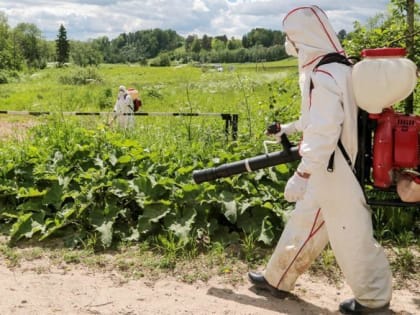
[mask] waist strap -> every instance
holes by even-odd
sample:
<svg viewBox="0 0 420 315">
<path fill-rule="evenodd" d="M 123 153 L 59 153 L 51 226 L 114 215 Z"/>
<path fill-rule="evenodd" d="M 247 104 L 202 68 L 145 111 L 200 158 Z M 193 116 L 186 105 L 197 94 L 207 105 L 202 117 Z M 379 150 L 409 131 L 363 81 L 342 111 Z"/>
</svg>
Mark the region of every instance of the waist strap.
<svg viewBox="0 0 420 315">
<path fill-rule="evenodd" d="M 352 166 L 352 162 L 341 141 L 341 139 L 339 139 L 338 144 L 338 146 L 344 157 L 348 165 L 349 165 L 353 172 L 354 174 L 354 170 Z M 333 172 L 334 168 L 334 160 L 335 152 L 333 152 L 330 157 L 327 168 L 328 173 L 329 172 Z"/>
</svg>

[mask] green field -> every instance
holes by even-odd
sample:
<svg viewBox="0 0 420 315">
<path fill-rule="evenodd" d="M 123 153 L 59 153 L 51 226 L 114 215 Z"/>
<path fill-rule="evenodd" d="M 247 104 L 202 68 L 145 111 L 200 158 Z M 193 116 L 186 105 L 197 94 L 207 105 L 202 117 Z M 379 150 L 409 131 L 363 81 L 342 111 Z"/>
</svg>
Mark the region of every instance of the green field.
<svg viewBox="0 0 420 315">
<path fill-rule="evenodd" d="M 296 59 L 279 62 L 252 64 L 239 64 L 223 65 L 224 72 L 218 72 L 213 65 L 196 66 L 186 65 L 171 67 L 146 67 L 135 65 L 102 65 L 97 68 L 50 68 L 31 74 L 24 75 L 14 83 L 0 85 L 0 109 L 31 110 L 96 110 L 105 109 L 101 103 L 105 98 L 112 103 L 118 88 L 121 84 L 139 89 L 146 105 L 154 111 L 182 110 L 187 102 L 186 89 L 190 90 L 192 100 L 199 111 L 218 111 L 228 108 L 235 111 L 238 102 L 243 98 L 238 87 L 240 81 L 250 81 L 258 93 L 258 97 L 264 96 L 263 85 L 271 82 L 275 82 L 284 77 L 285 72 L 297 71 Z M 113 96 L 106 95 L 106 90 L 111 90 Z M 73 82 L 77 84 L 64 84 Z"/>
</svg>

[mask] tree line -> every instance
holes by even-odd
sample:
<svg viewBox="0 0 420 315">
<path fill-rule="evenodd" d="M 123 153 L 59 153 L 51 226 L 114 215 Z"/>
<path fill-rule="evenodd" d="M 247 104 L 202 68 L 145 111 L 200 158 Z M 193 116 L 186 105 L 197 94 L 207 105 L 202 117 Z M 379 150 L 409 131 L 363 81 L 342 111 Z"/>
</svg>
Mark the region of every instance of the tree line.
<svg viewBox="0 0 420 315">
<path fill-rule="evenodd" d="M 64 26 L 60 25 L 56 41 L 48 41 L 42 38 L 41 30 L 34 24 L 20 23 L 14 29 L 8 25 L 6 16 L 0 11 L 0 68 L 19 71 L 24 69 L 39 68 L 45 68 L 48 62 L 55 62 L 59 65 L 71 62 L 81 66 L 93 66 L 102 63 L 135 63 L 165 66 L 174 62 L 185 63 L 193 61 L 200 62 L 243 62 L 263 60 L 278 60 L 286 57 L 283 47 L 284 41 L 284 34 L 280 31 L 276 31 L 260 28 L 253 29 L 239 40 L 232 37 L 228 39 L 226 35 L 214 36 L 203 35 L 201 38 L 196 35 L 190 35 L 185 38 L 181 36 L 174 30 L 151 29 L 121 34 L 112 40 L 106 36 L 86 41 L 67 40 L 67 31 Z"/>
</svg>

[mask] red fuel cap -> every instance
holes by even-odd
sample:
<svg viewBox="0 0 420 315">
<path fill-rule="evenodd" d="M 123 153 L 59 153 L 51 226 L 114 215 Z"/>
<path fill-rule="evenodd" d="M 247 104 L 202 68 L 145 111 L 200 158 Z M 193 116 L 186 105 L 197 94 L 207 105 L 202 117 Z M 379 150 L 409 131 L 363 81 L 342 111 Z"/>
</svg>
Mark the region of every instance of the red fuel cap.
<svg viewBox="0 0 420 315">
<path fill-rule="evenodd" d="M 362 54 L 361 52 L 362 57 L 404 57 L 406 54 L 406 49 L 404 48 L 377 48 L 373 49 L 366 49 L 362 50 Z"/>
</svg>

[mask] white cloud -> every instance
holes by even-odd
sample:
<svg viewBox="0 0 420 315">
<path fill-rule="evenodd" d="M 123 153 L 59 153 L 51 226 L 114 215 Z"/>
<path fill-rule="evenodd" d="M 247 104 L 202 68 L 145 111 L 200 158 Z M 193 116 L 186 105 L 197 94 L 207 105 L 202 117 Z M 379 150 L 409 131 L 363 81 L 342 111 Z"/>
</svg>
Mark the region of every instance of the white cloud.
<svg viewBox="0 0 420 315">
<path fill-rule="evenodd" d="M 201 0 L 194 0 L 193 3 L 192 10 L 195 12 L 208 12 L 209 10 L 205 3 Z"/>
<path fill-rule="evenodd" d="M 185 36 L 191 34 L 201 35 L 206 34 L 212 36 L 225 34 L 229 37 L 240 38 L 254 28 L 261 27 L 276 30 L 281 30 L 281 22 L 286 13 L 294 7 L 305 4 L 301 1 L 293 0 L 150 0 L 139 1 L 129 0 L 124 1 L 116 0 L 81 0 L 65 1 L 41 0 L 37 1 L 29 0 L 12 1 L 8 0 L 1 0 L 0 9 L 7 16 L 9 24 L 13 27 L 22 22 L 27 23 L 33 23 L 42 31 L 45 38 L 50 39 L 56 38 L 60 24 L 64 24 L 67 30 L 67 34 L 70 39 L 84 40 L 101 36 L 107 36 L 111 39 L 122 33 L 134 32 L 138 30 L 156 28 L 176 30 L 180 35 Z M 314 2 L 325 10 L 336 30 L 346 29 L 352 31 L 353 22 L 357 20 L 363 23 L 378 13 L 385 12 L 387 8 L 388 0 L 377 0 L 373 1 L 359 0 L 346 1 L 342 0 L 320 0 Z"/>
</svg>

